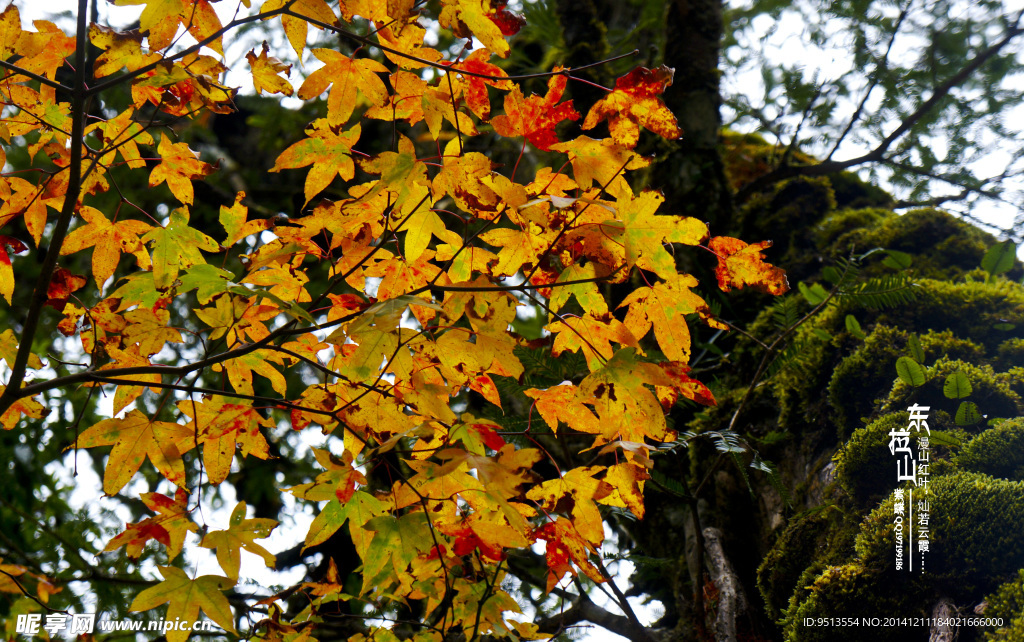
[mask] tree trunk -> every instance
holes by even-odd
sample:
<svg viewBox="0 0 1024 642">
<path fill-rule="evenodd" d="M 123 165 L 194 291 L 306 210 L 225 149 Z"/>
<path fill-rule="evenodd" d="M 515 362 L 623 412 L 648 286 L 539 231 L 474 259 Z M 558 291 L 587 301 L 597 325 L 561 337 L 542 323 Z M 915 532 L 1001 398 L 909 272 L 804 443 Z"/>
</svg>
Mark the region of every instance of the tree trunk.
<svg viewBox="0 0 1024 642">
<path fill-rule="evenodd" d="M 723 29 L 722 5 L 720 0 L 675 0 L 668 5 L 665 29 L 664 64 L 675 69 L 674 83 L 664 94 L 665 103 L 677 116 L 683 135 L 681 141 L 663 143 L 662 148 L 667 147 L 667 157 L 657 167 L 651 181 L 665 191 L 668 206 L 674 213 L 697 217 L 710 223 L 715 234 L 727 232 L 732 219 L 732 200 L 718 146 L 721 121 L 720 112 L 719 55 Z"/>
</svg>

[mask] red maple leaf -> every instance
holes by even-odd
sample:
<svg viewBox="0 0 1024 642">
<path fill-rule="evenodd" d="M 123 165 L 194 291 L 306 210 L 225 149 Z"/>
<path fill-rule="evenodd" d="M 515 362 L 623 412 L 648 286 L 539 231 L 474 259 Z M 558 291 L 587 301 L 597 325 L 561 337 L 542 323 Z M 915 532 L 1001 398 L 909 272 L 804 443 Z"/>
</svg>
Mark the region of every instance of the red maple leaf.
<svg viewBox="0 0 1024 642">
<path fill-rule="evenodd" d="M 495 129 L 501 136 L 512 137 L 523 136 L 539 149 L 545 151 L 558 142 L 554 127 L 563 120 L 576 120 L 581 116 L 573 107 L 571 100 L 557 105 L 564 92 L 568 77 L 557 73 L 559 68 L 553 70 L 556 74 L 549 79 L 547 95 L 543 97 L 533 95 L 526 99 L 517 86 L 504 98 L 505 115 L 495 117 L 492 122 Z"/>
<path fill-rule="evenodd" d="M 506 9 L 507 2 L 496 2 L 495 5 L 494 13 L 487 17 L 498 26 L 504 36 L 508 37 L 515 35 L 526 25 L 526 21 L 522 16 L 512 13 Z"/>
<path fill-rule="evenodd" d="M 71 293 L 79 289 L 85 285 L 87 281 L 85 277 L 71 273 L 70 271 L 58 266 L 52 275 L 47 292 L 48 300 L 45 304 L 53 307 L 58 310 L 63 310 L 66 302 Z"/>
</svg>

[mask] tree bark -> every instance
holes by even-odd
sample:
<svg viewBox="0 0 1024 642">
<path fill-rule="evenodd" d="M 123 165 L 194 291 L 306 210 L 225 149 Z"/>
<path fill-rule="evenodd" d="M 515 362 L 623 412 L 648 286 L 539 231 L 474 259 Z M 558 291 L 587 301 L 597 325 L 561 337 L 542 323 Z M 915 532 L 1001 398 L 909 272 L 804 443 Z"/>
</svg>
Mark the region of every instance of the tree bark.
<svg viewBox="0 0 1024 642">
<path fill-rule="evenodd" d="M 668 205 L 677 211 L 710 222 L 715 233 L 723 233 L 729 228 L 732 218 L 732 198 L 718 147 L 721 122 L 721 110 L 719 57 L 724 28 L 721 0 L 675 0 L 669 4 L 665 24 L 664 64 L 675 69 L 674 84 L 667 89 L 663 97 L 667 106 L 675 113 L 684 136 L 677 142 L 666 142 L 667 156 L 656 168 L 652 181 L 665 191 Z"/>
</svg>

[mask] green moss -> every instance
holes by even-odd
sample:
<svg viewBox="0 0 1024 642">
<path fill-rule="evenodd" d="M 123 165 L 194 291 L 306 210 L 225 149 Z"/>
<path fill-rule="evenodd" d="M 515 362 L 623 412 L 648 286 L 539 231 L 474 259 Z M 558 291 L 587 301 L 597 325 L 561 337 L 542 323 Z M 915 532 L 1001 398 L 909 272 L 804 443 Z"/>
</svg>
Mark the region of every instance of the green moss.
<svg viewBox="0 0 1024 642">
<path fill-rule="evenodd" d="M 914 511 L 920 511 L 920 501 L 927 501 L 929 506 L 929 549 L 923 555 L 914 548 L 914 560 L 925 567 L 924 582 L 939 595 L 946 595 L 958 602 L 974 601 L 1006 580 L 1008 572 L 1024 566 L 1024 483 L 1001 480 L 977 473 L 956 472 L 932 478 L 925 496 L 920 488 L 914 491 Z M 880 576 L 906 575 L 907 567 L 897 574 L 895 566 L 894 500 L 889 496 L 863 520 L 855 545 L 858 564 Z M 921 524 L 915 516 L 913 543 L 917 542 Z M 894 595 L 893 587 L 886 587 L 881 593 Z M 928 608 L 927 603 L 920 603 L 919 608 Z M 905 547 L 905 556 L 911 552 Z"/>
<path fill-rule="evenodd" d="M 805 618 L 862 618 L 876 614 L 899 614 L 905 617 L 924 617 L 927 612 L 925 608 L 927 589 L 922 586 L 918 576 L 903 572 L 880 572 L 853 562 L 840 566 L 827 567 L 815 580 L 806 599 L 791 606 L 785 617 L 785 639 L 790 642 L 812 642 L 863 641 L 868 630 L 871 639 L 878 642 L 928 639 L 928 629 L 923 627 L 909 630 L 905 627 L 821 626 L 804 626 Z"/>
<path fill-rule="evenodd" d="M 907 354 L 908 334 L 899 329 L 879 324 L 855 352 L 844 359 L 835 370 L 828 385 L 828 399 L 834 412 L 833 419 L 842 438 L 848 435 L 860 424 L 860 419 L 871 416 L 878 397 L 884 397 L 889 391 L 896 376 L 895 365 L 896 358 Z"/>
<path fill-rule="evenodd" d="M 1015 417 L 1021 413 L 1021 398 L 1011 387 L 1011 376 L 1005 373 L 997 373 L 987 364 L 979 366 L 954 359 L 943 357 L 926 369 L 926 384 L 916 388 L 901 380 L 897 380 L 884 406 L 887 411 L 905 408 L 914 402 L 929 407 L 934 410 L 943 409 L 953 415 L 961 400 L 947 399 L 942 391 L 947 376 L 958 372 L 964 374 L 970 382 L 973 392 L 965 399 L 976 403 L 981 414 L 993 418 Z M 985 428 L 983 423 L 976 426 L 979 430 Z"/>
<path fill-rule="evenodd" d="M 887 207 L 892 205 L 894 201 L 893 197 L 883 189 L 865 182 L 851 172 L 841 172 L 830 176 L 830 180 L 835 196 L 838 208 L 856 208 Z"/>
<path fill-rule="evenodd" d="M 968 339 L 958 337 L 950 330 L 935 331 L 930 330 L 918 338 L 925 356 L 925 364 L 931 364 L 941 357 L 973 362 L 983 360 L 986 352 L 984 347 Z"/>
<path fill-rule="evenodd" d="M 1012 337 L 1001 343 L 997 349 L 995 366 L 1000 369 L 1004 370 L 1024 364 L 1024 338 Z"/>
<path fill-rule="evenodd" d="M 1006 374 L 1009 380 L 1009 384 L 1014 391 L 1018 394 L 1024 396 L 1024 366 L 1017 366 L 1015 367 L 1011 367 Z"/>
<path fill-rule="evenodd" d="M 833 249 L 837 238 L 855 231 L 876 227 L 883 221 L 896 215 L 891 211 L 877 208 L 865 208 L 863 209 L 849 209 L 836 212 L 828 216 L 818 225 L 814 235 L 817 248 L 822 251 L 829 251 Z M 861 250 L 871 249 L 862 247 Z"/>
<path fill-rule="evenodd" d="M 885 219 L 880 225 L 854 230 L 835 238 L 832 248 L 837 252 L 862 251 L 877 247 L 905 252 L 914 256 L 913 266 L 918 274 L 925 274 L 932 278 L 953 279 L 961 278 L 965 272 L 978 267 L 985 252 L 996 240 L 991 235 L 956 218 L 944 211 L 932 209 L 910 211 L 902 215 Z"/>
<path fill-rule="evenodd" d="M 881 498 L 892 493 L 897 484 L 897 457 L 889 450 L 890 432 L 895 430 L 902 431 L 908 428 L 908 412 L 895 412 L 883 416 L 865 427 L 856 430 L 836 457 L 836 478 L 841 487 L 859 504 L 863 506 L 872 505 Z M 917 435 L 911 435 L 912 449 L 917 452 Z"/>
<path fill-rule="evenodd" d="M 836 518 L 834 508 L 828 506 L 821 510 L 810 511 L 792 520 L 763 560 L 757 571 L 757 585 L 765 602 L 767 613 L 772 620 L 777 620 L 785 609 L 802 574 L 822 553 L 839 552 L 827 546 L 828 536 Z"/>
<path fill-rule="evenodd" d="M 1011 642 L 1024 639 L 1024 569 L 1020 569 L 1015 578 L 1003 585 L 991 595 L 984 600 L 988 604 L 983 614 L 984 618 L 1001 618 L 1004 626 L 986 631 L 984 639 L 988 642 Z"/>
<path fill-rule="evenodd" d="M 955 283 L 925 279 L 918 281 L 920 285 L 920 294 L 913 304 L 883 310 L 876 318 L 877 322 L 901 328 L 908 331 L 923 334 L 930 330 L 950 330 L 955 337 L 970 340 L 986 349 L 987 353 L 995 353 L 1001 343 L 1012 337 L 1024 337 L 1024 286 L 1004 280 L 992 283 L 970 282 Z M 993 326 L 1005 322 L 1015 324 L 1016 328 L 1009 332 L 993 330 Z"/>
<path fill-rule="evenodd" d="M 1004 421 L 982 433 L 969 442 L 954 460 L 959 467 L 965 470 L 1018 481 L 1024 481 L 1024 419 L 1019 418 Z"/>
<path fill-rule="evenodd" d="M 945 588 L 954 598 L 971 599 L 977 590 L 988 591 L 1007 579 L 1007 573 L 1024 567 L 1024 483 L 997 479 L 977 473 L 960 472 L 937 478 L 929 485 L 932 495 L 930 520 L 933 538 L 930 554 L 935 561 L 932 566 L 945 580 Z"/>
</svg>

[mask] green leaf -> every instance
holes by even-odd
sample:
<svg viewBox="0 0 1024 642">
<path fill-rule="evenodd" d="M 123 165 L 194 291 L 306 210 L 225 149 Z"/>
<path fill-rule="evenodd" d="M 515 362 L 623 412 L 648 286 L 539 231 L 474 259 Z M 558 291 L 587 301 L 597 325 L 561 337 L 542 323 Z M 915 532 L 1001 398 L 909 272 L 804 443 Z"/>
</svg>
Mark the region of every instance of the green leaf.
<svg viewBox="0 0 1024 642">
<path fill-rule="evenodd" d="M 663 490 L 671 494 L 684 499 L 690 499 L 690 495 L 688 489 L 681 483 L 665 475 L 656 469 L 649 470 L 651 476 L 651 480 Z"/>
<path fill-rule="evenodd" d="M 886 250 L 887 257 L 882 262 L 883 265 L 892 269 L 899 270 L 903 270 L 909 268 L 912 263 L 912 256 L 903 252 L 892 250 Z"/>
<path fill-rule="evenodd" d="M 881 308 L 902 306 L 911 302 L 917 297 L 918 291 L 917 285 L 911 278 L 904 274 L 890 274 L 885 276 L 869 279 L 851 286 L 842 288 L 835 296 L 842 301 L 851 301 L 860 306 L 874 309 Z"/>
<path fill-rule="evenodd" d="M 822 270 L 822 274 L 823 278 L 829 282 L 834 284 L 838 284 L 842 278 L 842 273 L 838 269 L 833 266 L 827 266 Z"/>
<path fill-rule="evenodd" d="M 815 284 L 809 287 L 806 283 L 800 282 L 798 287 L 801 293 L 810 304 L 816 306 L 825 300 L 829 293 L 819 284 Z"/>
<path fill-rule="evenodd" d="M 845 319 L 845 325 L 848 332 L 855 337 L 861 340 L 866 339 L 866 335 L 863 331 L 858 321 L 852 314 L 848 314 Z"/>
<path fill-rule="evenodd" d="M 153 309 L 164 294 L 154 287 L 153 272 L 136 272 L 121 279 L 121 286 L 110 295 L 114 298 L 120 298 L 124 307 L 136 305 L 148 309 Z"/>
<path fill-rule="evenodd" d="M 199 303 L 204 305 L 210 301 L 217 295 L 228 291 L 233 274 L 225 270 L 204 263 L 199 265 L 195 265 L 187 269 L 180 279 L 181 283 L 178 289 L 179 294 L 187 292 L 193 289 L 197 289 L 197 296 Z"/>
<path fill-rule="evenodd" d="M 981 261 L 981 267 L 986 270 L 991 278 L 1007 272 L 1013 268 L 1016 255 L 1016 246 L 1012 241 L 1008 240 L 990 247 Z"/>
<path fill-rule="evenodd" d="M 819 328 L 812 329 L 812 333 L 822 341 L 829 341 L 833 338 L 828 332 L 824 330 Z"/>
<path fill-rule="evenodd" d="M 901 357 L 896 361 L 897 372 L 900 379 L 909 385 L 916 387 L 922 386 L 926 381 L 925 371 L 917 362 L 908 357 Z"/>
<path fill-rule="evenodd" d="M 926 358 L 918 337 L 912 334 L 908 340 L 908 348 L 913 359 L 920 364 L 924 363 Z"/>
<path fill-rule="evenodd" d="M 190 212 L 185 208 L 178 208 L 171 213 L 169 222 L 165 228 L 153 228 L 142 239 L 145 243 L 153 242 L 153 270 L 154 286 L 158 289 L 166 288 L 174 282 L 180 269 L 207 263 L 200 250 L 213 252 L 218 251 L 219 246 L 212 238 L 188 225 Z"/>
<path fill-rule="evenodd" d="M 994 329 L 1002 331 L 1011 331 L 1015 329 L 1016 325 L 1011 323 L 1005 322 L 1000 322 L 1002 323 L 997 323 L 993 325 Z"/>
<path fill-rule="evenodd" d="M 931 429 L 929 437 L 929 444 L 935 446 L 941 446 L 957 448 L 962 446 L 962 441 L 949 432 L 942 431 Z"/>
<path fill-rule="evenodd" d="M 364 529 L 372 531 L 374 536 L 363 558 L 364 563 L 363 576 L 363 593 L 374 584 L 388 585 L 402 574 L 406 574 L 407 567 L 421 552 L 433 546 L 433 538 L 426 514 L 421 513 L 413 513 L 397 518 L 391 515 L 384 515 L 371 519 L 364 525 Z"/>
<path fill-rule="evenodd" d="M 965 401 L 961 403 L 956 412 L 955 419 L 955 424 L 963 426 L 977 424 L 982 418 L 975 403 L 969 401 Z"/>
<path fill-rule="evenodd" d="M 955 372 L 946 378 L 943 388 L 943 392 L 946 397 L 952 399 L 961 399 L 970 395 L 972 391 L 972 387 L 968 377 L 961 372 Z"/>
<path fill-rule="evenodd" d="M 371 519 L 380 515 L 384 512 L 384 505 L 371 495 L 363 491 L 356 491 L 349 500 L 343 504 L 334 497 L 325 505 L 308 530 L 303 550 L 322 543 L 331 537 L 347 520 L 351 520 L 351 528 L 360 529 Z"/>
</svg>

